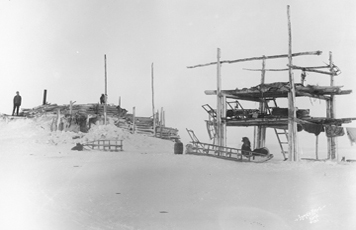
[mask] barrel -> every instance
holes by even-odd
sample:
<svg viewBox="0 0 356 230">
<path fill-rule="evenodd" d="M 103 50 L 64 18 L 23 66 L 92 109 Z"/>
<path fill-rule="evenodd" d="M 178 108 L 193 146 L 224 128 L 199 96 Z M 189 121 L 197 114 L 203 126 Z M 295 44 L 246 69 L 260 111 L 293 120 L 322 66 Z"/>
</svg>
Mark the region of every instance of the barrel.
<svg viewBox="0 0 356 230">
<path fill-rule="evenodd" d="M 177 141 L 174 145 L 174 154 L 183 154 L 183 143 L 178 140 Z"/>
</svg>

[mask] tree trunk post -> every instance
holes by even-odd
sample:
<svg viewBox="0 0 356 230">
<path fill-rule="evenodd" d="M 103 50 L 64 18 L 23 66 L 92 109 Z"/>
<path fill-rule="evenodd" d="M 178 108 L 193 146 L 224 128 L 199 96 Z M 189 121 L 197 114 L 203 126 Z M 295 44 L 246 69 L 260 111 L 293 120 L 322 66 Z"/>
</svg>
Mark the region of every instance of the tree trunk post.
<svg viewBox="0 0 356 230">
<path fill-rule="evenodd" d="M 336 137 L 332 137 L 328 138 L 328 145 L 330 145 L 330 147 L 329 158 L 332 160 L 337 160 L 336 149 Z M 329 52 L 329 63 L 331 76 L 330 74 L 330 86 L 334 86 L 334 78 L 335 74 L 333 60 L 332 56 L 332 52 Z M 329 118 L 335 118 L 335 109 L 334 111 L 335 105 L 335 97 L 332 93 L 330 98 L 329 105 Z"/>
<path fill-rule="evenodd" d="M 289 153 L 289 160 L 292 161 L 299 161 L 298 147 L 297 138 L 297 126 L 296 121 L 295 100 L 295 93 L 294 78 L 292 70 L 292 41 L 291 28 L 290 11 L 290 7 L 288 4 L 287 8 L 288 24 L 289 49 L 288 49 L 289 71 L 289 75 L 290 91 L 288 94 L 288 131 L 289 149 L 288 147 Z"/>
</svg>

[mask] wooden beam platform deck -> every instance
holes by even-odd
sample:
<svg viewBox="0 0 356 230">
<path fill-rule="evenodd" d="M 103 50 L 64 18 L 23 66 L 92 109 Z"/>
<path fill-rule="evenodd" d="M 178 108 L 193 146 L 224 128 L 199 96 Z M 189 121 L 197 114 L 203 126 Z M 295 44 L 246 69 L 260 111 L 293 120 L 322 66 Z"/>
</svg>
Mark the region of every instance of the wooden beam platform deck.
<svg viewBox="0 0 356 230">
<path fill-rule="evenodd" d="M 234 119 L 225 119 L 226 125 L 227 126 L 245 127 L 250 126 L 265 126 L 275 128 L 282 128 L 287 126 L 288 124 L 288 118 L 286 117 L 269 117 L 267 118 L 256 118 Z M 346 123 L 350 123 L 353 121 L 351 120 L 356 120 L 356 118 L 342 118 L 338 119 L 334 118 L 312 117 L 309 118 L 297 119 L 297 123 L 302 124 L 313 123 L 311 124 L 333 125 L 340 125 Z"/>
<path fill-rule="evenodd" d="M 229 90 L 221 90 L 221 94 L 225 95 L 228 98 L 238 99 L 250 101 L 257 101 L 270 100 L 274 98 L 287 98 L 290 90 L 288 83 L 282 82 L 276 82 L 274 83 L 257 85 L 257 86 L 249 88 Z M 351 94 L 353 90 L 341 90 L 342 86 L 322 86 L 310 85 L 304 86 L 301 84 L 295 84 L 295 97 L 309 97 L 321 99 L 326 100 L 330 100 L 333 95 L 344 95 Z M 206 90 L 205 93 L 207 95 L 216 95 L 216 90 Z"/>
</svg>

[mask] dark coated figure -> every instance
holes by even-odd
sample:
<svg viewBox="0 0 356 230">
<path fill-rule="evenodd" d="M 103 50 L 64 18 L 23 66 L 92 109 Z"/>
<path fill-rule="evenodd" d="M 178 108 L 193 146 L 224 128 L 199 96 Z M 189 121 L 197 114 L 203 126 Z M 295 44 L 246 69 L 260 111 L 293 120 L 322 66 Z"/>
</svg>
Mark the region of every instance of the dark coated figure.
<svg viewBox="0 0 356 230">
<path fill-rule="evenodd" d="M 17 90 L 16 95 L 13 100 L 13 109 L 12 116 L 14 116 L 15 112 L 16 109 L 16 114 L 18 117 L 19 113 L 19 109 L 21 105 L 22 101 L 22 99 L 20 95 L 19 94 L 19 90 L 18 92 Z"/>
<path fill-rule="evenodd" d="M 241 150 L 242 150 L 242 154 L 245 155 L 249 155 L 251 151 L 251 144 L 248 138 L 247 137 L 243 137 L 242 140 L 243 144 Z"/>
<path fill-rule="evenodd" d="M 105 96 L 103 93 L 100 98 L 100 104 L 105 104 Z"/>
</svg>

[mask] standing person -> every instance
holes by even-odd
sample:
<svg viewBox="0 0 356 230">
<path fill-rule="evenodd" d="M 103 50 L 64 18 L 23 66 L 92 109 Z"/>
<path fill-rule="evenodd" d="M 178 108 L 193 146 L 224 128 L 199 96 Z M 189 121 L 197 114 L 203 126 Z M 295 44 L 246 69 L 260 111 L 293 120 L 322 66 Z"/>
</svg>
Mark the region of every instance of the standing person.
<svg viewBox="0 0 356 230">
<path fill-rule="evenodd" d="M 103 93 L 100 98 L 100 104 L 105 104 L 105 96 Z"/>
<path fill-rule="evenodd" d="M 247 137 L 243 137 L 242 140 L 243 144 L 241 150 L 242 150 L 242 154 L 245 155 L 250 155 L 251 149 L 251 144 L 248 138 Z"/>
<path fill-rule="evenodd" d="M 21 106 L 22 99 L 20 95 L 19 96 L 19 91 L 16 92 L 17 95 L 14 97 L 13 102 L 13 110 L 12 115 L 13 117 L 16 109 L 16 115 L 18 116 L 20 106 Z"/>
</svg>

